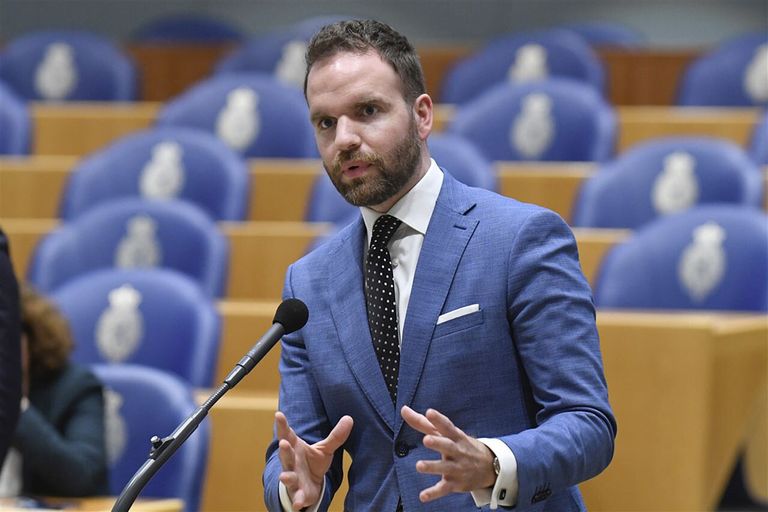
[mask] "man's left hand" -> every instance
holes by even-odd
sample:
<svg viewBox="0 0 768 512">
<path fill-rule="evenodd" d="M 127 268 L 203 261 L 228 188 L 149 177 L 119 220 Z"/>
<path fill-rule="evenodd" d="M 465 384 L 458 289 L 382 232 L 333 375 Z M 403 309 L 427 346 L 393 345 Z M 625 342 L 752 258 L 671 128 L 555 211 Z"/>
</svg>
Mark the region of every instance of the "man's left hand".
<svg viewBox="0 0 768 512">
<path fill-rule="evenodd" d="M 402 406 L 401 413 L 404 421 L 414 429 L 424 434 L 423 445 L 441 454 L 441 460 L 421 460 L 416 463 L 416 470 L 422 473 L 440 475 L 441 479 L 437 484 L 421 491 L 419 497 L 422 502 L 432 501 L 454 492 L 465 492 L 474 491 L 493 486 L 496 480 L 493 464 L 494 454 L 488 447 L 476 439 L 466 434 L 452 423 L 450 419 L 436 410 L 429 408 L 423 416 L 407 406 Z"/>
</svg>

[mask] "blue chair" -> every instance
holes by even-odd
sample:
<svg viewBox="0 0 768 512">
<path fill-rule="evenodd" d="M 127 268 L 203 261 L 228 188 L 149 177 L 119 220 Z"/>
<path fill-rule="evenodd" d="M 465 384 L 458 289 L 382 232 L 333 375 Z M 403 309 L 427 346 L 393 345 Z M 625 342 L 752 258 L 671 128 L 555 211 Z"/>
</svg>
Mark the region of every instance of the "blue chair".
<svg viewBox="0 0 768 512">
<path fill-rule="evenodd" d="M 30 115 L 26 104 L 8 87 L 0 82 L 0 135 L 0 154 L 7 155 L 24 155 L 29 154 L 31 138 L 31 126 Z"/>
<path fill-rule="evenodd" d="M 628 26 L 619 23 L 601 22 L 582 22 L 580 23 L 571 23 L 560 25 L 557 28 L 570 31 L 575 33 L 587 42 L 590 46 L 597 47 L 630 48 L 637 48 L 643 46 L 646 41 L 642 35 Z"/>
<path fill-rule="evenodd" d="M 462 136 L 456 134 L 443 132 L 431 134 L 428 140 L 428 145 L 430 152 L 436 163 L 458 180 L 466 185 L 494 191 L 498 191 L 498 181 L 496 172 L 492 162 L 481 153 L 474 143 Z"/>
<path fill-rule="evenodd" d="M 463 136 L 473 143 L 490 161 L 605 161 L 613 155 L 616 136 L 616 118 L 613 110 L 593 88 L 578 82 L 561 78 L 520 84 L 500 84 L 473 101 L 459 107 L 446 131 Z"/>
<path fill-rule="evenodd" d="M 213 301 L 200 290 L 192 280 L 176 271 L 165 269 L 139 269 L 135 270 L 105 269 L 85 274 L 59 287 L 50 295 L 70 324 L 76 344 L 72 359 L 83 364 L 139 364 L 156 368 L 173 374 L 195 387 L 210 387 L 213 382 L 220 343 L 221 322 Z"/>
<path fill-rule="evenodd" d="M 202 82 L 168 103 L 159 114 L 157 121 L 158 126 L 180 126 L 200 129 L 215 134 L 231 148 L 246 157 L 314 158 L 318 156 L 314 138 L 314 129 L 309 121 L 306 103 L 300 90 L 283 84 L 271 76 L 257 73 L 219 75 Z"/>
<path fill-rule="evenodd" d="M 304 56 L 308 42 L 317 31 L 325 25 L 348 18 L 339 16 L 319 16 L 304 20 L 251 39 L 218 62 L 215 69 L 215 74 L 238 72 L 258 72 L 274 75 L 284 83 L 303 89 L 305 66 Z"/>
<path fill-rule="evenodd" d="M 708 205 L 696 207 L 678 214 L 658 219 L 637 231 L 625 242 L 615 247 L 606 255 L 599 269 L 594 290 L 596 304 L 602 308 L 724 310 L 768 312 L 768 218 L 761 210 L 735 205 Z"/>
<path fill-rule="evenodd" d="M 494 40 L 483 49 L 456 64 L 447 74 L 444 80 L 440 98 L 443 103 L 463 104 L 478 97 L 487 90 L 500 83 L 518 83 L 525 81 L 549 78 L 566 78 L 582 82 L 591 86 L 602 95 L 605 87 L 605 74 L 602 64 L 594 52 L 584 40 L 570 31 L 553 29 L 511 35 Z"/>
<path fill-rule="evenodd" d="M 244 159 L 210 133 L 186 128 L 166 127 L 143 131 L 123 138 L 81 161 L 71 173 L 63 193 L 60 211 L 62 219 L 71 220 L 94 206 L 125 197 L 141 197 L 160 200 L 181 199 L 194 203 L 216 220 L 243 220 L 247 214 L 250 176 Z"/>
<path fill-rule="evenodd" d="M 94 365 L 93 370 L 105 386 L 107 438 L 107 451 L 110 457 L 110 493 L 118 496 L 133 475 L 147 459 L 150 448 L 149 439 L 155 435 L 162 438 L 172 433 L 176 427 L 198 409 L 191 388 L 171 374 L 139 365 Z M 160 469 L 141 492 L 140 497 L 179 498 L 185 501 L 185 512 L 195 512 L 199 510 L 210 441 L 210 423 L 206 418 L 194 432 Z"/>
<path fill-rule="evenodd" d="M 637 145 L 605 165 L 583 184 L 574 207 L 573 225 L 585 227 L 618 228 L 637 228 L 660 216 L 678 212 L 697 205 L 708 203 L 733 203 L 756 208 L 761 205 L 763 193 L 762 177 L 758 168 L 740 147 L 724 139 L 671 137 L 657 139 Z"/>
<path fill-rule="evenodd" d="M 241 31 L 224 21 L 208 16 L 190 13 L 176 13 L 156 18 L 141 26 L 132 33 L 131 40 L 142 43 L 191 43 L 195 44 L 226 43 L 239 43 L 243 38 Z"/>
<path fill-rule="evenodd" d="M 765 111 L 760 120 L 754 129 L 751 138 L 748 151 L 753 160 L 759 165 L 768 165 L 768 111 Z"/>
<path fill-rule="evenodd" d="M 34 252 L 28 272 L 28 279 L 41 291 L 50 292 L 76 276 L 101 268 L 147 268 L 160 267 L 173 269 L 193 279 L 204 293 L 212 297 L 223 296 L 226 284 L 228 259 L 228 242 L 212 220 L 195 205 L 181 201 L 146 201 L 136 197 L 117 200 L 95 207 L 71 222 L 64 224 L 43 238 Z"/>
<path fill-rule="evenodd" d="M 747 34 L 722 43 L 708 53 L 693 61 L 684 72 L 678 93 L 677 104 L 684 106 L 718 106 L 729 107 L 768 106 L 768 34 L 763 33 Z"/>
<path fill-rule="evenodd" d="M 130 58 L 108 40 L 95 34 L 79 31 L 41 31 L 24 35 L 9 42 L 0 58 L 0 77 L 21 97 L 27 100 L 74 101 L 131 101 L 136 99 L 137 78 L 134 65 Z"/>
</svg>

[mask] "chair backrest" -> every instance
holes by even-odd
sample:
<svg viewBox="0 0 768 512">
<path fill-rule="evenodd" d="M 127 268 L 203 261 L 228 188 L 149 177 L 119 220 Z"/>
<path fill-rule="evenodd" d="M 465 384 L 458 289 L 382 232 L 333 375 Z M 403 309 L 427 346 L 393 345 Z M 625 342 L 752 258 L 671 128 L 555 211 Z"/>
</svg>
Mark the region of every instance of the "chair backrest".
<svg viewBox="0 0 768 512">
<path fill-rule="evenodd" d="M 85 364 L 105 363 L 116 364 L 130 363 L 146 365 L 172 373 L 195 387 L 210 387 L 213 382 L 220 343 L 220 319 L 211 298 L 202 293 L 196 285 L 184 275 L 167 269 L 144 270 L 122 270 L 108 269 L 85 274 L 55 290 L 50 296 L 70 323 L 76 344 L 72 360 Z"/>
<path fill-rule="evenodd" d="M 753 160 L 759 165 L 768 165 L 768 110 L 766 110 L 754 128 L 749 145 L 748 151 Z"/>
<path fill-rule="evenodd" d="M 107 450 L 110 464 L 110 493 L 117 496 L 130 479 L 147 459 L 151 446 L 149 441 L 152 436 L 166 437 L 197 409 L 191 388 L 171 374 L 139 365 L 94 365 L 93 370 L 105 386 Z M 164 464 L 148 483 L 139 497 L 180 498 L 185 500 L 185 512 L 196 512 L 199 508 L 207 462 L 210 433 L 209 419 L 204 419 L 196 430 Z"/>
<path fill-rule="evenodd" d="M 239 42 L 244 38 L 242 32 L 225 21 L 209 16 L 190 13 L 175 13 L 154 19 L 136 29 L 131 36 L 131 40 L 143 43 L 216 43 Z"/>
<path fill-rule="evenodd" d="M 125 198 L 102 204 L 54 230 L 41 240 L 33 255 L 27 277 L 41 291 L 50 292 L 76 276 L 101 268 L 170 268 L 187 275 L 197 283 L 203 292 L 211 296 L 222 296 L 225 291 L 228 262 L 228 242 L 212 220 L 195 205 L 181 201 L 149 201 L 136 198 Z"/>
<path fill-rule="evenodd" d="M 491 42 L 483 49 L 456 64 L 446 75 L 440 97 L 442 103 L 463 104 L 476 98 L 485 91 L 500 83 L 522 83 L 550 78 L 566 78 L 582 82 L 591 86 L 601 95 L 605 86 L 604 69 L 596 54 L 582 38 L 567 30 L 552 29 L 511 35 L 499 38 Z"/>
<path fill-rule="evenodd" d="M 306 19 L 288 26 L 277 29 L 267 34 L 254 37 L 225 57 L 216 64 L 215 74 L 238 72 L 260 72 L 274 75 L 280 81 L 288 85 L 302 89 L 306 67 L 304 57 L 308 43 L 314 34 L 324 25 L 348 18 L 340 16 L 319 16 Z"/>
<path fill-rule="evenodd" d="M 633 147 L 599 169 L 597 173 L 584 182 L 574 206 L 573 221 L 574 226 L 613 228 L 636 228 L 660 216 L 676 213 L 694 206 L 707 203 L 734 203 L 759 208 L 763 194 L 762 174 L 742 148 L 724 139 L 672 137 L 652 140 Z"/>
<path fill-rule="evenodd" d="M 691 209 L 679 214 L 658 219 L 635 233 L 631 238 L 611 250 L 606 256 L 599 269 L 595 287 L 595 298 L 597 306 L 610 308 L 739 310 L 768 312 L 768 217 L 761 210 L 731 205 L 708 205 Z"/>
<path fill-rule="evenodd" d="M 30 116 L 27 104 L 9 88 L 0 82 L 0 135 L 0 154 L 7 155 L 24 155 L 29 153 L 32 134 Z"/>
<path fill-rule="evenodd" d="M 748 34 L 723 42 L 710 52 L 693 61 L 684 72 L 678 93 L 677 104 L 685 106 L 768 106 L 768 33 Z"/>
<path fill-rule="evenodd" d="M 0 77 L 21 97 L 28 100 L 74 101 L 131 101 L 136 99 L 137 78 L 134 65 L 130 58 L 108 40 L 93 33 L 78 31 L 39 31 L 22 36 L 9 42 L 0 57 Z"/>
<path fill-rule="evenodd" d="M 256 157 L 316 158 L 318 154 L 314 138 L 314 130 L 309 120 L 308 110 L 301 91 L 293 87 L 284 85 L 271 76 L 257 73 L 242 73 L 216 76 L 200 83 L 168 103 L 159 114 L 157 124 L 161 126 L 182 126 L 200 129 L 216 134 L 223 142 L 243 156 Z"/>
<path fill-rule="evenodd" d="M 459 181 L 469 186 L 481 188 L 494 191 L 498 191 L 498 181 L 495 169 L 491 161 L 476 147 L 474 143 L 462 136 L 452 133 L 432 133 L 428 139 L 429 152 L 437 164 Z"/>
<path fill-rule="evenodd" d="M 60 212 L 64 219 L 70 220 L 93 207 L 123 197 L 141 197 L 160 200 L 181 199 L 196 204 L 217 220 L 242 220 L 246 217 L 249 194 L 249 171 L 243 158 L 210 133 L 181 127 L 166 127 L 143 131 L 123 138 L 79 162 L 70 175 L 62 197 Z"/>
<path fill-rule="evenodd" d="M 640 47 L 646 43 L 645 39 L 640 33 L 629 27 L 620 23 L 606 22 L 582 22 L 580 23 L 571 23 L 560 25 L 557 28 L 570 31 L 575 33 L 587 42 L 590 46 L 597 47 L 634 48 Z"/>
<path fill-rule="evenodd" d="M 485 93 L 475 100 L 459 107 L 454 118 L 446 130 L 461 135 L 471 141 L 490 161 L 605 161 L 613 155 L 616 136 L 616 118 L 613 110 L 593 88 L 578 82 L 562 79 L 553 79 L 519 84 L 500 84 Z"/>
</svg>

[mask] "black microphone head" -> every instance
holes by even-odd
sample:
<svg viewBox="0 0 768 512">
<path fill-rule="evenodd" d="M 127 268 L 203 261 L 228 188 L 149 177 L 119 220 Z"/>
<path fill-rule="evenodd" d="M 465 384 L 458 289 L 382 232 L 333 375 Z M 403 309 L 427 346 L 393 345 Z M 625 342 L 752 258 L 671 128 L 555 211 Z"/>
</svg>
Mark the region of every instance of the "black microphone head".
<svg viewBox="0 0 768 512">
<path fill-rule="evenodd" d="M 303 327 L 308 320 L 308 310 L 306 305 L 301 300 L 294 298 L 290 298 L 283 301 L 279 306 L 273 319 L 273 323 L 280 323 L 283 327 L 286 334 L 291 333 Z"/>
</svg>

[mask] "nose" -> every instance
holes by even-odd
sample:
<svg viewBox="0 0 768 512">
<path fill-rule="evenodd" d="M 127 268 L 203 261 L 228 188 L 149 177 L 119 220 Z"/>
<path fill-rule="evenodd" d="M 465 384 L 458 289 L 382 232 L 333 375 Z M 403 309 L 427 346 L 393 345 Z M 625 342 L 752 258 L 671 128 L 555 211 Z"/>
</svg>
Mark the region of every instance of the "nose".
<svg viewBox="0 0 768 512">
<path fill-rule="evenodd" d="M 337 121 L 335 136 L 335 143 L 339 151 L 347 151 L 359 147 L 361 143 L 361 139 L 356 125 L 353 121 L 346 117 L 340 117 Z"/>
</svg>

